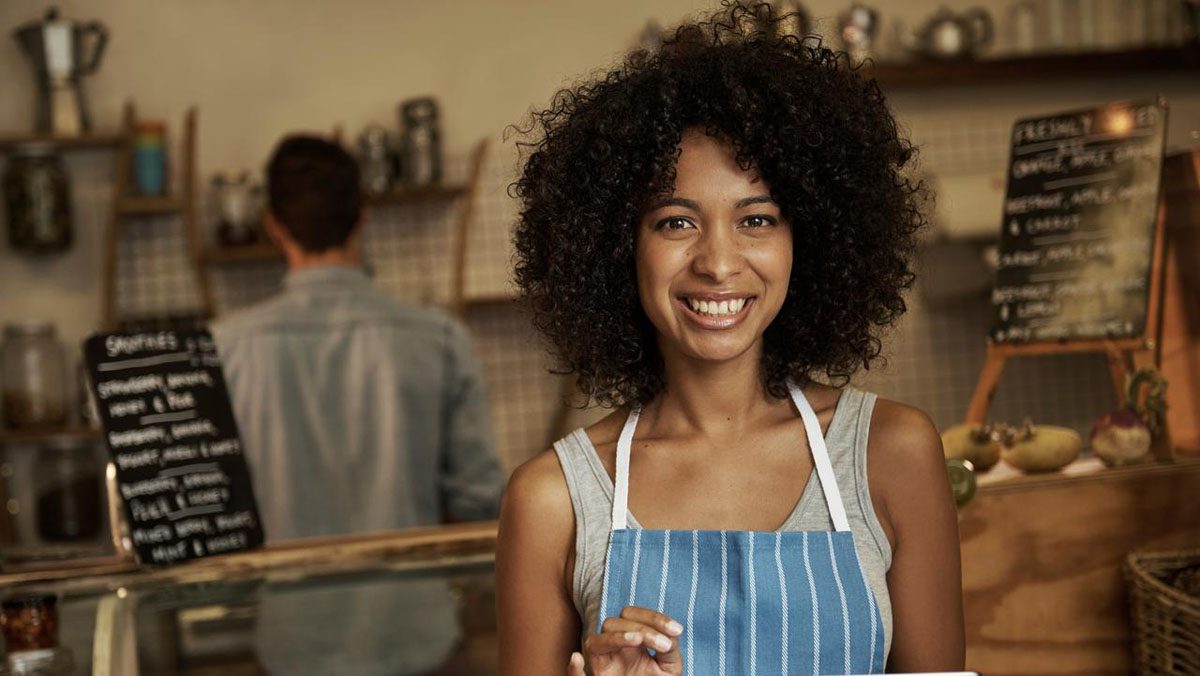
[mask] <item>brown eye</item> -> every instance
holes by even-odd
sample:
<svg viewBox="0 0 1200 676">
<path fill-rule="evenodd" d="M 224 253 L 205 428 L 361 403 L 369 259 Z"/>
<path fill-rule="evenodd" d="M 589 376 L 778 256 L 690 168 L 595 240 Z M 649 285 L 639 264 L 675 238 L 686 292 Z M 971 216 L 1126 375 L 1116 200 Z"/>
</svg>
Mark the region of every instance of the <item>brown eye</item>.
<svg viewBox="0 0 1200 676">
<path fill-rule="evenodd" d="M 742 223 L 745 227 L 752 228 L 759 228 L 776 224 L 776 219 L 763 215 L 753 215 L 745 218 Z"/>
<path fill-rule="evenodd" d="M 664 229 L 671 230 L 681 230 L 693 227 L 693 224 L 686 218 L 675 216 L 662 219 L 655 224 L 655 230 L 660 230 Z"/>
</svg>

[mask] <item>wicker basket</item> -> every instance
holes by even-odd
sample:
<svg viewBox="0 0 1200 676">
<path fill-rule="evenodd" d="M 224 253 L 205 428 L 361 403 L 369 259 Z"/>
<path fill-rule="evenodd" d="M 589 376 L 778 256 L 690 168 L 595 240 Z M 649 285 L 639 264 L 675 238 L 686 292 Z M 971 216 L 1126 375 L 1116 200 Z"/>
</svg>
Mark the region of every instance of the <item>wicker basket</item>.
<svg viewBox="0 0 1200 676">
<path fill-rule="evenodd" d="M 1130 596 L 1136 673 L 1146 675 L 1200 675 L 1200 594 L 1195 591 L 1195 580 L 1200 578 L 1200 549 L 1157 553 L 1137 552 L 1129 554 L 1126 560 L 1125 574 Z M 1176 585 L 1177 581 L 1182 584 L 1186 578 L 1190 593 Z"/>
</svg>

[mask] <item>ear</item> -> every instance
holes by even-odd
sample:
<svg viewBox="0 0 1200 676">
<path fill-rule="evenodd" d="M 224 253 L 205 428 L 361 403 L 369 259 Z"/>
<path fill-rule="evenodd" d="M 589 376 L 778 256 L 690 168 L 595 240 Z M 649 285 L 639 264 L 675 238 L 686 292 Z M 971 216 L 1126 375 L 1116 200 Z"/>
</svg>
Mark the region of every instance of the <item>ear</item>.
<svg viewBox="0 0 1200 676">
<path fill-rule="evenodd" d="M 272 212 L 269 209 L 264 212 L 263 219 L 264 231 L 270 240 L 282 249 L 286 248 L 287 244 L 291 243 L 291 239 L 286 230 L 279 222 Z"/>
</svg>

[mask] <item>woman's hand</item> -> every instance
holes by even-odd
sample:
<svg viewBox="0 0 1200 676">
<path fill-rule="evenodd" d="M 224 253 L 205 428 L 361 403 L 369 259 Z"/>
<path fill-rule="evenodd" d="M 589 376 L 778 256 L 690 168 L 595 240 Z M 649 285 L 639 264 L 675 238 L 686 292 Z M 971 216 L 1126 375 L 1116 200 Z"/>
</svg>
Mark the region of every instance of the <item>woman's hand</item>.
<svg viewBox="0 0 1200 676">
<path fill-rule="evenodd" d="M 589 637 L 585 644 L 583 655 L 573 653 L 568 668 L 568 676 L 584 676 L 585 657 L 593 676 L 666 676 L 683 674 L 683 668 L 678 639 L 683 630 L 683 626 L 666 615 L 644 608 L 626 606 L 619 617 L 605 619 L 601 633 Z M 647 649 L 655 649 L 655 655 L 651 656 Z"/>
</svg>

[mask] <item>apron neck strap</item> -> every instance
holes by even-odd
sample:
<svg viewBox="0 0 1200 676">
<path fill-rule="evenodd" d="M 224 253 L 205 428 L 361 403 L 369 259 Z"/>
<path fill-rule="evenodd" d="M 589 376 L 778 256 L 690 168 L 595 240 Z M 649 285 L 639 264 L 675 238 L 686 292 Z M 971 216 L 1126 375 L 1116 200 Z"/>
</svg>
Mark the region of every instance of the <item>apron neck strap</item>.
<svg viewBox="0 0 1200 676">
<path fill-rule="evenodd" d="M 800 388 L 793 384 L 790 388 L 791 397 L 802 418 L 818 480 L 836 531 L 850 531 L 848 519 L 817 416 Z M 641 411 L 640 406 L 633 406 L 618 439 L 616 454 L 614 492 L 612 507 L 612 530 L 622 530 L 628 527 L 628 516 L 629 464 L 633 437 Z"/>
<path fill-rule="evenodd" d="M 845 509 L 818 419 L 815 412 L 801 389 L 793 383 L 789 385 L 791 397 L 803 420 L 816 473 L 826 501 L 827 507 L 836 531 L 850 531 L 849 524 Z"/>
<path fill-rule="evenodd" d="M 627 510 L 629 481 L 629 465 L 633 436 L 641 411 L 640 406 L 633 405 L 618 440 L 616 458 L 614 492 L 612 507 L 612 530 L 622 530 L 627 528 Z"/>
</svg>

